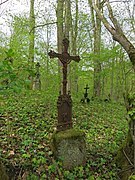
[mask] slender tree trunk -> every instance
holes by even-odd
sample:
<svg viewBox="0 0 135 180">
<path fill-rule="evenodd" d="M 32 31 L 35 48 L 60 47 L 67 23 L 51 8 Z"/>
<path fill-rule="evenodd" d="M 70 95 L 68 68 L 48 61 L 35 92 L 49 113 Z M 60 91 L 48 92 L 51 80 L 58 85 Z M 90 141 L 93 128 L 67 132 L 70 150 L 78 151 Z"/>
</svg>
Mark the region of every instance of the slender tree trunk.
<svg viewBox="0 0 135 180">
<path fill-rule="evenodd" d="M 63 12 L 64 4 L 64 0 L 58 0 L 56 13 L 57 17 L 57 42 L 58 52 L 61 53 L 62 53 L 62 41 L 64 36 L 63 33 L 63 17 L 64 19 Z"/>
<path fill-rule="evenodd" d="M 62 45 L 62 41 L 64 37 L 63 30 L 63 21 L 64 15 L 63 17 L 64 7 L 64 0 L 58 0 L 57 3 L 57 8 L 56 12 L 57 18 L 57 43 L 58 53 L 62 53 L 62 49 L 63 49 Z M 62 93 L 62 88 L 61 84 L 62 78 L 62 74 L 61 76 L 62 72 L 61 70 L 62 68 L 62 64 L 59 60 L 58 62 L 58 66 L 59 78 L 60 84 L 59 88 Z"/>
<path fill-rule="evenodd" d="M 46 64 L 46 75 L 47 77 L 45 85 L 45 89 L 48 89 L 49 85 L 49 78 L 48 80 L 49 74 L 49 55 L 48 57 L 49 49 L 49 25 L 47 25 L 46 29 L 47 33 L 46 31 L 47 42 L 47 46 L 46 49 L 47 53 Z"/>
<path fill-rule="evenodd" d="M 100 97 L 101 87 L 101 63 L 99 58 L 98 56 L 96 60 L 95 58 L 94 67 L 94 96 L 96 97 Z M 96 15 L 96 25 L 94 35 L 94 52 L 96 55 L 100 55 L 100 51 L 101 35 L 101 22 Z"/>
<path fill-rule="evenodd" d="M 34 29 L 35 25 L 35 21 L 34 8 L 34 0 L 31 0 L 30 3 L 30 10 L 29 25 L 30 29 L 29 42 L 29 63 L 30 69 L 33 69 L 34 67 L 34 49 L 35 35 L 35 27 Z M 31 76 L 29 77 L 31 81 L 31 89 L 33 85 L 33 76 L 29 75 Z"/>
<path fill-rule="evenodd" d="M 111 73 L 111 80 L 110 78 L 111 82 L 110 95 L 111 98 L 113 98 L 113 94 L 114 86 L 114 59 L 112 59 Z"/>
<path fill-rule="evenodd" d="M 100 17 L 99 19 L 97 12 L 95 16 L 94 14 L 92 3 L 92 0 L 89 0 L 89 4 L 91 9 L 92 25 L 93 26 L 94 42 L 94 53 L 97 57 L 94 62 L 94 87 L 93 96 L 96 97 L 100 97 L 101 91 L 101 63 L 99 58 L 100 52 L 101 36 L 101 22 Z M 97 0 L 97 6 L 100 10 L 101 9 L 101 5 L 100 0 Z"/>
<path fill-rule="evenodd" d="M 71 16 L 70 18 L 71 12 L 71 4 L 70 0 L 66 0 L 65 3 L 65 15 L 64 20 L 65 18 L 64 27 L 64 37 L 69 39 L 69 35 L 71 27 Z"/>
<path fill-rule="evenodd" d="M 48 55 L 49 51 L 49 26 L 47 24 L 47 35 L 46 33 L 47 37 L 47 50 L 46 48 L 47 52 L 47 61 L 46 68 L 47 74 L 48 76 L 49 70 L 49 59 Z"/>
<path fill-rule="evenodd" d="M 119 65 L 120 67 L 118 59 L 116 59 L 116 66 L 117 64 L 116 73 L 116 80 L 115 93 L 115 100 L 118 101 L 119 97 L 119 87 L 120 81 L 120 77 L 119 70 L 120 72 Z"/>
<path fill-rule="evenodd" d="M 68 39 L 69 40 L 70 39 L 69 35 L 70 37 L 71 25 L 71 1 L 69 0 L 65 0 L 65 13 L 64 20 L 65 18 L 64 25 L 64 37 Z M 71 82 L 68 75 L 68 77 L 67 84 L 67 91 L 71 91 Z M 67 72 L 69 76 L 70 71 L 70 65 L 68 65 L 67 70 Z"/>
<path fill-rule="evenodd" d="M 105 87 L 106 77 L 105 72 L 102 77 L 102 89 L 101 87 L 102 98 L 104 98 L 105 92 Z"/>
<path fill-rule="evenodd" d="M 72 15 L 70 11 L 71 16 L 70 14 L 71 19 L 70 17 L 71 21 L 71 53 L 74 55 L 78 54 L 77 53 L 77 44 L 78 28 L 78 0 L 75 1 L 76 5 L 75 17 L 74 22 L 75 22 L 73 25 L 72 19 Z M 72 68 L 73 66 L 72 70 L 72 74 L 73 74 L 71 82 L 72 82 L 72 91 L 76 93 L 78 92 L 78 73 L 77 75 L 78 68 L 78 64 L 74 63 L 72 63 Z"/>
</svg>

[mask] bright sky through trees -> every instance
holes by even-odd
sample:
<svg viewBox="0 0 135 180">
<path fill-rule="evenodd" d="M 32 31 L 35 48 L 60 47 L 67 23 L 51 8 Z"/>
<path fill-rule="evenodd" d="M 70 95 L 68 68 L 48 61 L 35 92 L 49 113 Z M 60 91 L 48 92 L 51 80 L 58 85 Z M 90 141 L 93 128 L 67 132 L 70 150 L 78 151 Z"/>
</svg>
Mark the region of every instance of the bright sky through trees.
<svg viewBox="0 0 135 180">
<path fill-rule="evenodd" d="M 19 15 L 26 14 L 28 17 L 29 15 L 30 4 L 28 0 L 10 0 L 6 2 L 5 0 L 1 0 L 0 3 L 2 3 L 4 4 L 1 5 L 0 8 L 0 30 L 2 30 L 5 34 L 9 34 L 10 32 L 10 28 L 8 26 L 11 19 L 12 22 L 12 18 L 11 17 L 15 15 Z M 48 7 L 51 11 L 51 5 L 55 11 L 55 8 L 53 4 L 55 4 L 56 1 L 52 0 L 48 1 L 49 0 L 40 1 L 42 0 L 36 0 L 35 3 L 35 13 L 37 18 L 38 16 L 36 15 L 39 15 L 41 11 L 45 13 L 43 14 L 49 13 L 47 11 Z M 52 12 L 52 13 L 54 17 L 54 12 Z"/>
<path fill-rule="evenodd" d="M 10 19 L 12 18 L 8 15 L 14 16 L 13 15 L 17 14 L 28 13 L 29 11 L 29 4 L 27 0 L 26 1 L 24 0 L 23 3 L 21 1 L 13 0 L 8 0 L 10 1 L 6 2 L 0 6 L 0 30 L 2 30 L 5 34 L 9 34 L 10 32 L 10 28 L 9 30 L 8 23 L 9 19 Z M 2 0 L 0 1 L 2 4 L 3 0 Z"/>
<path fill-rule="evenodd" d="M 5 0 L 0 0 L 0 3 L 5 2 L 0 7 L 0 31 L 1 31 L 6 35 L 10 35 L 11 33 L 11 29 L 12 17 L 15 15 L 22 15 L 24 14 L 29 17 L 29 8 L 30 10 L 29 3 L 30 5 L 29 0 L 8 0 L 6 3 Z M 56 21 L 56 14 L 55 10 L 56 6 L 56 0 L 35 0 L 35 9 L 36 21 L 36 25 L 41 25 L 46 23 L 47 22 L 52 22 Z M 124 7 L 126 7 L 126 1 L 118 0 L 119 1 L 114 0 L 110 0 L 112 7 L 114 10 L 116 17 L 120 18 L 121 20 L 124 31 L 126 31 L 126 35 L 127 34 L 127 32 L 129 37 L 132 32 L 128 31 L 128 29 L 130 29 L 128 22 L 128 21 L 125 20 L 128 19 L 128 9 Z M 84 3 L 84 0 L 79 0 L 79 11 L 90 14 L 89 11 L 90 10 L 86 0 Z M 41 36 L 41 37 L 45 36 L 46 32 L 46 26 L 43 26 L 43 28 L 41 27 L 36 28 L 37 31 L 42 31 Z M 108 41 L 109 40 L 111 35 L 108 32 L 107 34 L 105 29 L 104 37 L 104 41 Z M 134 0 L 129 1 L 131 5 L 131 6 L 130 10 L 132 15 L 134 16 L 133 2 Z M 52 26 L 51 24 L 51 28 L 55 28 L 54 29 L 53 33 L 55 33 L 56 27 L 54 23 Z M 55 38 L 53 34 L 50 39 L 56 39 L 56 36 Z M 72 1 L 72 6 L 74 9 L 74 1 Z M 109 15 L 107 14 L 106 14 L 107 16 Z"/>
</svg>

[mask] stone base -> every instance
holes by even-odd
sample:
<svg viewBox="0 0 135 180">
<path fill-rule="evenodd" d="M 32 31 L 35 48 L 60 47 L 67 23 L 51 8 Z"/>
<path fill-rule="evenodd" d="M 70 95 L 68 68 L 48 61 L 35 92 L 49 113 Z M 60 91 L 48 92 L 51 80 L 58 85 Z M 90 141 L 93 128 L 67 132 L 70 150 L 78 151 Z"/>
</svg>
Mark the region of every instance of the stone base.
<svg viewBox="0 0 135 180">
<path fill-rule="evenodd" d="M 68 130 L 58 132 L 54 132 L 54 133 L 52 136 L 51 141 L 52 149 L 55 159 L 61 161 L 63 166 L 63 168 L 68 169 L 68 170 L 80 165 L 84 165 L 86 161 L 86 149 L 85 136 L 84 132 L 83 132 L 79 130 L 72 129 L 68 129 Z"/>
</svg>

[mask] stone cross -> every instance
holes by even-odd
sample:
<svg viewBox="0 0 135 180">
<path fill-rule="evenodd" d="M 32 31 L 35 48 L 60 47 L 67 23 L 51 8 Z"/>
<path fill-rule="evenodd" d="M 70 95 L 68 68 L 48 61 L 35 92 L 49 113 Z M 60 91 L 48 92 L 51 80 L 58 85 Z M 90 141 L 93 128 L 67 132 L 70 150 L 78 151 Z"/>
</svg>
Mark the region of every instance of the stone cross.
<svg viewBox="0 0 135 180">
<path fill-rule="evenodd" d="M 77 61 L 75 62 L 79 62 L 80 61 L 80 57 L 78 56 L 73 56 L 69 55 L 68 50 L 69 45 L 69 41 L 66 37 L 64 40 L 63 38 L 63 49 L 62 54 L 57 53 L 53 51 L 51 51 L 47 54 L 51 57 L 49 58 L 56 58 L 56 57 L 60 60 L 63 65 L 63 95 L 66 95 L 67 93 L 67 66 L 71 61 L 72 60 Z"/>
<path fill-rule="evenodd" d="M 61 62 L 63 66 L 63 86 L 63 90 L 62 94 L 59 95 L 57 103 L 58 113 L 58 122 L 57 129 L 58 131 L 65 130 L 71 128 L 72 128 L 72 101 L 71 96 L 68 92 L 67 94 L 67 67 L 69 63 L 73 60 L 77 62 L 81 61 L 79 56 L 71 56 L 68 52 L 69 42 L 67 38 L 64 39 L 63 40 L 63 50 L 61 54 L 59 53 L 53 52 L 55 51 L 51 51 L 47 54 L 51 57 L 49 58 L 55 58 L 57 57 Z"/>
</svg>

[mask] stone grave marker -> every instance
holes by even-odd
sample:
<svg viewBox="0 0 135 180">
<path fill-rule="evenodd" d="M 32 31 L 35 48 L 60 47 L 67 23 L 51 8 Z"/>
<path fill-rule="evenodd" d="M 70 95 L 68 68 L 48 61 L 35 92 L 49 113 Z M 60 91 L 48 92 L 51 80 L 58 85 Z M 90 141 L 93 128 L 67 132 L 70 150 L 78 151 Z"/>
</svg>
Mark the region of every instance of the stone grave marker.
<svg viewBox="0 0 135 180">
<path fill-rule="evenodd" d="M 57 130 L 54 132 L 51 138 L 51 145 L 54 156 L 56 160 L 62 161 L 63 167 L 66 169 L 71 169 L 79 165 L 81 165 L 85 163 L 86 159 L 86 152 L 85 135 L 83 131 L 77 130 L 73 128 L 72 115 L 72 101 L 71 97 L 70 92 L 67 92 L 67 67 L 69 63 L 73 60 L 77 62 L 81 61 L 79 56 L 71 56 L 68 52 L 69 42 L 67 38 L 64 39 L 63 40 L 63 49 L 62 54 L 57 53 L 53 51 L 51 51 L 47 54 L 52 58 L 58 58 L 61 62 L 63 66 L 63 78 L 62 85 L 63 83 L 62 91 L 59 96 L 57 101 L 58 117 Z"/>
</svg>

